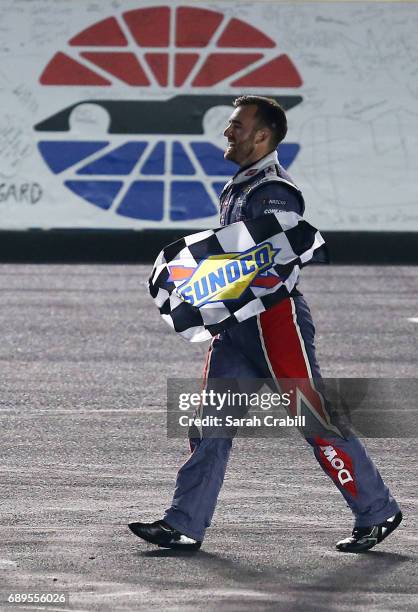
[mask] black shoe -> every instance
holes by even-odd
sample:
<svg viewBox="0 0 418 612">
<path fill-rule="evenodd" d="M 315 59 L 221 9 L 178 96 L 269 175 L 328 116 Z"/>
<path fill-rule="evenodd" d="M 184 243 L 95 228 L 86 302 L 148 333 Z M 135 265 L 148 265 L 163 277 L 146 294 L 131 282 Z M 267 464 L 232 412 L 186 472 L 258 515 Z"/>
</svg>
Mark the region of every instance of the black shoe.
<svg viewBox="0 0 418 612">
<path fill-rule="evenodd" d="M 402 514 L 400 510 L 399 512 L 380 524 L 369 527 L 360 527 L 354 528 L 351 537 L 341 540 L 336 544 L 336 548 L 340 551 L 344 552 L 359 553 L 370 549 L 383 540 L 398 527 L 402 520 Z"/>
<path fill-rule="evenodd" d="M 184 535 L 175 529 L 171 527 L 163 520 L 160 520 L 153 523 L 144 523 L 138 522 L 129 524 L 128 527 L 135 535 L 153 544 L 166 548 L 188 550 L 197 550 L 201 547 L 201 542 Z"/>
</svg>

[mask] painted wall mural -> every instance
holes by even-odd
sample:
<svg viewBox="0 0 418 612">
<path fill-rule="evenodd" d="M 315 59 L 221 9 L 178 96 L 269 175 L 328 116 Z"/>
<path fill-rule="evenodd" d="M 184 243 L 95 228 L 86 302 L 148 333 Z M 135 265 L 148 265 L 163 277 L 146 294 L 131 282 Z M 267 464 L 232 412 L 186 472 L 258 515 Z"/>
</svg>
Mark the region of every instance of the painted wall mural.
<svg viewBox="0 0 418 612">
<path fill-rule="evenodd" d="M 193 3 L 104 0 L 100 2 L 35 0 L 10 3 L 0 17 L 2 33 L 0 76 L 3 113 L 0 122 L 0 229 L 55 228 L 204 228 L 218 225 L 217 195 L 237 167 L 223 158 L 223 133 L 235 97 L 244 93 L 260 93 L 278 99 L 288 112 L 289 132 L 285 142 L 278 147 L 279 159 L 304 191 L 309 219 L 324 230 L 418 230 L 418 190 L 414 181 L 418 165 L 418 84 L 414 69 L 418 48 L 412 26 L 418 14 L 418 5 L 313 3 L 295 5 L 275 2 L 245 3 L 219 2 Z"/>
</svg>

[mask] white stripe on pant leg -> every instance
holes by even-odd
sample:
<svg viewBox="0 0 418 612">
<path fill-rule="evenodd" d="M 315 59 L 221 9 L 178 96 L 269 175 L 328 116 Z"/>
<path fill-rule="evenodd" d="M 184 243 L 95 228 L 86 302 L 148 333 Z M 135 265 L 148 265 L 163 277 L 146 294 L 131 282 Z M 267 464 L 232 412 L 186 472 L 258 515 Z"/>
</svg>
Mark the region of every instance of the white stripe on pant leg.
<svg viewBox="0 0 418 612">
<path fill-rule="evenodd" d="M 208 349 L 208 353 L 206 357 L 204 368 L 204 374 L 202 392 L 207 390 L 207 386 L 209 378 L 209 374 L 212 356 L 213 354 L 213 344 L 216 338 L 220 336 L 214 336 Z M 195 417 L 202 419 L 203 415 L 203 411 L 202 398 L 200 403 L 195 412 Z M 199 432 L 201 439 L 203 435 L 203 428 L 201 424 L 199 427 L 196 426 Z"/>
<path fill-rule="evenodd" d="M 304 358 L 305 364 L 308 374 L 309 379 L 312 379 L 312 373 L 311 368 L 306 350 L 303 338 L 297 320 L 296 309 L 294 299 L 290 297 L 293 320 L 297 333 L 299 339 L 302 352 Z"/>
<path fill-rule="evenodd" d="M 311 369 L 306 351 L 300 329 L 297 322 L 295 305 L 293 298 L 288 298 L 290 299 L 293 321 L 296 329 L 303 355 L 309 378 L 312 378 L 312 374 Z M 261 316 L 260 313 L 257 317 L 257 322 L 262 349 L 271 374 L 273 379 L 277 382 L 277 378 L 274 371 L 273 367 L 269 359 L 266 347 L 265 346 L 261 323 Z"/>
<path fill-rule="evenodd" d="M 312 377 L 312 373 L 307 354 L 302 335 L 296 317 L 296 310 L 293 298 L 289 298 L 291 302 L 292 316 L 299 340 L 302 352 L 309 377 L 308 379 L 311 387 L 318 396 L 320 398 L 321 406 L 326 417 L 326 422 L 310 403 L 308 399 L 303 395 L 305 403 L 311 411 L 326 429 L 333 431 L 340 437 L 342 437 L 340 430 L 331 424 L 329 420 L 329 416 L 324 404 L 324 399 L 321 393 L 314 386 Z M 261 317 L 260 313 L 257 317 L 257 322 L 261 346 L 264 354 L 265 359 L 273 379 L 280 393 L 282 392 L 281 388 L 268 355 L 264 340 L 261 323 Z M 296 412 L 297 416 L 301 416 L 301 393 L 297 385 L 296 387 Z"/>
<path fill-rule="evenodd" d="M 257 325 L 258 325 L 260 341 L 264 355 L 266 361 L 271 374 L 274 381 L 280 393 L 283 392 L 282 391 L 273 367 L 269 358 L 267 350 L 264 342 L 264 338 L 261 323 L 261 316 L 260 313 L 257 317 Z M 312 375 L 311 370 L 306 351 L 299 327 L 297 323 L 295 306 L 292 298 L 289 298 L 291 303 L 292 316 L 293 320 L 297 333 L 300 343 L 307 371 L 311 379 Z M 297 415 L 300 416 L 300 402 L 297 400 L 296 405 Z M 323 408 L 322 396 L 321 397 L 321 402 Z"/>
<path fill-rule="evenodd" d="M 212 340 L 209 347 L 204 366 L 203 388 L 203 390 L 206 390 L 211 361 L 212 357 L 213 350 L 213 346 L 215 339 L 219 337 L 218 336 L 214 336 Z"/>
<path fill-rule="evenodd" d="M 296 329 L 305 363 L 309 376 L 309 382 L 312 389 L 320 399 L 322 409 L 326 418 L 325 422 L 322 418 L 321 415 L 317 414 L 314 408 L 310 406 L 310 403 L 306 397 L 303 398 L 313 412 L 324 426 L 328 429 L 333 431 L 341 437 L 343 436 L 338 428 L 331 424 L 329 415 L 325 405 L 324 398 L 321 392 L 316 389 L 313 380 L 312 372 L 303 337 L 297 320 L 296 307 L 293 298 L 290 298 L 292 309 L 293 320 Z M 299 417 L 301 413 L 300 397 L 298 397 L 297 406 L 297 413 Z"/>
<path fill-rule="evenodd" d="M 266 347 L 264 342 L 264 338 L 261 323 L 261 314 L 257 314 L 257 323 L 259 334 L 260 342 L 265 359 L 272 378 L 274 381 L 280 393 L 282 392 L 272 365 L 270 361 Z"/>
</svg>

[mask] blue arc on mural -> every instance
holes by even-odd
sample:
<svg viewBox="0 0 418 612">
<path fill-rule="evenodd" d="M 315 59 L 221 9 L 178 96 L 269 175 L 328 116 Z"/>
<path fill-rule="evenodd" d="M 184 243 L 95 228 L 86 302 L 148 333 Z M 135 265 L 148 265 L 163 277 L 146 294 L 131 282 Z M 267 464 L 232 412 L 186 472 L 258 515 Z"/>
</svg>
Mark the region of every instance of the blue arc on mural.
<svg viewBox="0 0 418 612">
<path fill-rule="evenodd" d="M 150 145 L 149 141 L 129 141 L 109 149 L 109 141 L 77 141 L 43 140 L 38 143 L 39 150 L 45 162 L 54 174 L 66 173 L 65 186 L 84 200 L 104 210 L 110 210 L 117 199 L 115 212 L 125 217 L 149 221 L 161 221 L 164 216 L 164 193 L 168 190 L 169 211 L 168 218 L 173 221 L 186 221 L 214 216 L 217 212 L 216 200 L 225 182 L 238 170 L 236 165 L 224 159 L 222 149 L 207 141 L 183 142 L 178 141 L 168 142 L 161 140 Z M 287 169 L 298 155 L 299 145 L 294 143 L 283 143 L 279 149 L 279 158 L 282 165 Z M 119 197 L 122 188 L 128 179 L 129 185 L 123 196 Z M 98 153 L 105 148 L 104 154 Z M 69 171 L 72 178 L 67 178 Z"/>
</svg>

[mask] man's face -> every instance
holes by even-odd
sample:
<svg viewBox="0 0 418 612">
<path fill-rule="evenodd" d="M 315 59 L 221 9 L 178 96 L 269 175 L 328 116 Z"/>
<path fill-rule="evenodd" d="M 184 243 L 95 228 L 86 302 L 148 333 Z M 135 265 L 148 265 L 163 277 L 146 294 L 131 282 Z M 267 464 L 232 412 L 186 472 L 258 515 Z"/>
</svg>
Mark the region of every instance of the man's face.
<svg viewBox="0 0 418 612">
<path fill-rule="evenodd" d="M 265 138 L 260 140 L 261 130 L 258 118 L 256 118 L 257 109 L 257 105 L 245 105 L 236 108 L 230 117 L 228 125 L 224 131 L 224 135 L 228 140 L 228 144 L 223 157 L 242 166 L 250 165 L 269 152 L 264 150 L 268 144 Z"/>
</svg>

